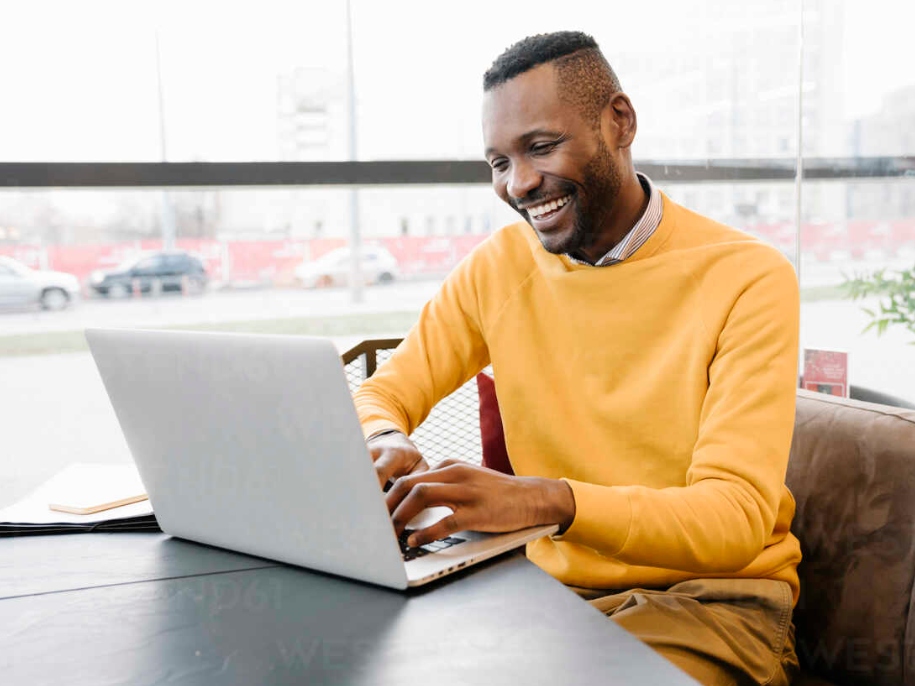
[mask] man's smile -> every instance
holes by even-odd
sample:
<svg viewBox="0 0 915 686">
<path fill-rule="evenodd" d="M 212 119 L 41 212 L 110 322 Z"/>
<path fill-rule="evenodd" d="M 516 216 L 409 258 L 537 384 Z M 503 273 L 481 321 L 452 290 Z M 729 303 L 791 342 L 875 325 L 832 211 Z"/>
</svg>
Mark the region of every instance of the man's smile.
<svg viewBox="0 0 915 686">
<path fill-rule="evenodd" d="M 569 207 L 573 204 L 574 194 L 571 193 L 558 198 L 528 206 L 524 210 L 531 226 L 539 232 L 548 233 L 565 225 L 562 218 L 567 212 L 572 211 Z"/>
<path fill-rule="evenodd" d="M 571 200 L 572 195 L 570 194 L 560 198 L 533 206 L 526 208 L 526 210 L 532 219 L 545 219 L 552 213 L 556 212 Z"/>
</svg>

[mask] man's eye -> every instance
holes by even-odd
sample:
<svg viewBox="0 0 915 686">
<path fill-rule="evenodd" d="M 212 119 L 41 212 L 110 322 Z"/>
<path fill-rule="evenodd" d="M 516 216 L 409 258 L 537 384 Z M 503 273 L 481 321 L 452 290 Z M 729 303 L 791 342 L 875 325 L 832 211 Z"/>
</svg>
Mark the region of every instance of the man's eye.
<svg viewBox="0 0 915 686">
<path fill-rule="evenodd" d="M 495 159 L 490 164 L 491 168 L 495 171 L 500 172 L 504 171 L 507 167 L 507 161 L 503 159 Z"/>
<path fill-rule="evenodd" d="M 534 144 L 531 148 L 531 152 L 536 155 L 546 154 L 552 151 L 556 146 L 558 142 L 550 142 L 546 143 L 540 143 Z"/>
</svg>

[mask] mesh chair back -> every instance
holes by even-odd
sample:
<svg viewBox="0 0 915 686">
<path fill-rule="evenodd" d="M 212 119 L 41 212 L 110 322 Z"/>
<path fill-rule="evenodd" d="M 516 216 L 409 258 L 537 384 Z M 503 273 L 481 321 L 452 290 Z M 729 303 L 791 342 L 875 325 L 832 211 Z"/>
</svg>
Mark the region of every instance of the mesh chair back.
<svg viewBox="0 0 915 686">
<path fill-rule="evenodd" d="M 431 467 L 448 458 L 458 459 L 480 465 L 482 458 L 482 451 L 480 433 L 478 391 L 475 379 L 471 379 L 459 389 L 438 403 L 424 422 L 410 436 Z M 342 355 L 350 390 L 354 392 L 376 369 L 388 359 L 402 339 L 375 339 L 364 341 Z"/>
</svg>

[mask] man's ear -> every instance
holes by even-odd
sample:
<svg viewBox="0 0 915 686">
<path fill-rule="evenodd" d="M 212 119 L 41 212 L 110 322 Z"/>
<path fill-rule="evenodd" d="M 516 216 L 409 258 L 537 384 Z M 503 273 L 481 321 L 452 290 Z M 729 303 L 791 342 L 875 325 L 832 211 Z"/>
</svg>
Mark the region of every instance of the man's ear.
<svg viewBox="0 0 915 686">
<path fill-rule="evenodd" d="M 607 142 L 613 142 L 615 148 L 627 148 L 631 146 L 637 130 L 637 121 L 636 114 L 631 102 L 625 93 L 619 92 L 613 94 L 601 114 L 601 128 L 605 135 L 609 134 L 611 138 Z"/>
</svg>

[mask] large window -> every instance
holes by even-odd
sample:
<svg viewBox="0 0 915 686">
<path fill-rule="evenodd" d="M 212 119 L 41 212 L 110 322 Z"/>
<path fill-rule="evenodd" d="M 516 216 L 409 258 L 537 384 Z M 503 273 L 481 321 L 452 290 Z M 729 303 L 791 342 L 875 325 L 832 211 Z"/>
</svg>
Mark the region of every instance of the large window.
<svg viewBox="0 0 915 686">
<path fill-rule="evenodd" d="M 899 324 L 861 333 L 885 300 L 875 294 L 854 302 L 842 284 L 856 275 L 912 269 L 915 258 L 915 80 L 905 65 L 915 7 L 889 0 L 651 0 L 643 3 L 529 2 L 523 6 L 474 0 L 449 8 L 416 0 L 335 2 L 267 0 L 241 8 L 207 2 L 124 7 L 124 3 L 55 4 L 53 22 L 44 3 L 19 7 L 0 26 L 0 171 L 0 252 L 34 270 L 68 272 L 78 278 L 79 301 L 50 298 L 0 310 L 0 507 L 68 462 L 127 460 L 125 446 L 81 337 L 84 326 L 178 326 L 316 333 L 333 336 L 342 348 L 364 336 L 402 334 L 439 282 L 464 254 L 515 215 L 492 194 L 481 158 L 481 74 L 504 48 L 525 35 L 564 28 L 584 29 L 597 37 L 639 113 L 639 129 L 633 152 L 636 162 L 672 199 L 775 244 L 798 268 L 802 293 L 802 346 L 848 350 L 852 384 L 915 400 L 914 333 Z M 207 272 L 201 288 L 191 272 L 147 282 L 129 271 L 138 258 L 165 249 L 195 254 Z M 360 286 L 353 286 L 351 260 L 358 236 Z M 107 273 L 121 274 L 121 287 L 102 288 Z"/>
</svg>

